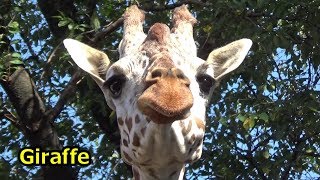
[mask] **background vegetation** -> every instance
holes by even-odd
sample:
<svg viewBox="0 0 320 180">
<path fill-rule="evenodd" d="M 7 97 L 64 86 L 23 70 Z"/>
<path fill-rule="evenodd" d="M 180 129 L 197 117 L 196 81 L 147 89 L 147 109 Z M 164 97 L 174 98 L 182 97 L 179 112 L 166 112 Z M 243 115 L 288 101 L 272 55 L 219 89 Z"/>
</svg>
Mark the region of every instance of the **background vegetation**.
<svg viewBox="0 0 320 180">
<path fill-rule="evenodd" d="M 143 0 L 124 1 L 96 0 L 2 0 L 0 6 L 0 75 L 1 79 L 0 98 L 0 157 L 0 179 L 44 178 L 49 179 L 101 178 L 106 177 L 115 179 L 131 177 L 131 169 L 121 161 L 118 153 L 119 147 L 119 135 L 114 115 L 106 105 L 102 94 L 93 81 L 75 66 L 61 43 L 64 38 L 71 37 L 105 51 L 113 61 L 117 60 L 117 46 L 121 38 L 122 13 L 129 4 L 136 4 L 147 13 L 145 26 L 146 30 L 155 22 L 169 22 L 171 10 L 184 3 L 189 5 L 190 9 L 198 20 L 194 33 L 197 43 L 199 56 L 205 59 L 211 50 L 232 41 L 245 37 L 252 39 L 254 43 L 249 55 L 239 69 L 223 82 L 221 88 L 217 90 L 208 109 L 208 115 L 203 155 L 200 161 L 187 167 L 186 179 L 210 178 L 237 179 L 300 179 L 320 177 L 320 56 L 320 0 L 303 1 L 297 0 L 214 0 L 210 1 L 192 0 L 177 1 L 173 0 L 161 0 L 157 1 Z M 58 149 L 66 145 L 79 146 L 90 151 L 94 159 L 93 164 L 87 167 L 27 167 L 20 164 L 17 158 L 20 147 L 39 146 L 50 149 Z"/>
</svg>

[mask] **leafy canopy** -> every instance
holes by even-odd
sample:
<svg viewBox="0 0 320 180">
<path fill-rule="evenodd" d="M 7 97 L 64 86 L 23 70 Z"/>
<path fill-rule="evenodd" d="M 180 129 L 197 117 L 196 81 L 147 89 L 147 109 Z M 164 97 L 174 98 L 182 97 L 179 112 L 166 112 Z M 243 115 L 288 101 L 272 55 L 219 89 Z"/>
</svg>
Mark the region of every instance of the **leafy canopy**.
<svg viewBox="0 0 320 180">
<path fill-rule="evenodd" d="M 213 97 L 208 114 L 202 159 L 187 168 L 186 179 L 211 178 L 222 178 L 229 179 L 242 178 L 281 179 L 294 178 L 320 178 L 320 66 L 319 31 L 320 27 L 319 0 L 306 1 L 294 0 L 290 1 L 282 0 L 275 1 L 251 0 L 219 0 L 207 2 L 199 1 L 186 1 L 198 20 L 195 30 L 199 56 L 205 60 L 211 50 L 227 43 L 244 37 L 252 39 L 254 44 L 246 60 L 235 73 L 224 81 Z M 106 52 L 112 61 L 118 60 L 116 49 L 121 39 L 121 15 L 129 4 L 136 3 L 148 13 L 146 28 L 155 22 L 169 22 L 171 10 L 185 1 L 124 1 L 81 0 L 77 1 L 19 0 L 5 0 L 0 6 L 4 11 L 0 11 L 0 72 L 2 89 L 0 89 L 0 132 L 1 136 L 0 141 L 0 179 L 11 178 L 40 177 L 43 169 L 39 167 L 28 167 L 21 165 L 17 159 L 19 148 L 37 144 L 32 135 L 37 127 L 33 115 L 30 121 L 19 107 L 18 99 L 12 99 L 10 92 L 15 88 L 8 85 L 15 72 L 25 69 L 29 72 L 30 78 L 35 84 L 36 90 L 43 105 L 39 109 L 39 113 L 50 119 L 55 132 L 59 138 L 59 142 L 40 145 L 46 148 L 54 148 L 64 146 L 79 146 L 90 151 L 93 157 L 93 164 L 85 168 L 77 167 L 72 168 L 79 178 L 105 177 L 124 178 L 131 176 L 130 169 L 121 161 L 118 153 L 119 147 L 119 136 L 114 113 L 107 107 L 102 94 L 93 81 L 79 71 L 70 59 L 61 43 L 64 38 L 71 37 L 87 43 Z M 22 81 L 22 87 L 27 81 Z"/>
</svg>

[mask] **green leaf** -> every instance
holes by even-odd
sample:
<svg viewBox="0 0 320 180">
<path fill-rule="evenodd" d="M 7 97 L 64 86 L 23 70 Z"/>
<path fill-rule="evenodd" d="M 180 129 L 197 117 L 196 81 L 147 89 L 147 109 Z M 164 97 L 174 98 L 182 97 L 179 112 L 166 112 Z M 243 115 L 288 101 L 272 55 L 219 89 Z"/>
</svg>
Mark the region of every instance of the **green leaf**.
<svg viewBox="0 0 320 180">
<path fill-rule="evenodd" d="M 271 171 L 269 167 L 263 167 L 262 170 L 264 173 L 269 174 L 270 170 Z"/>
<path fill-rule="evenodd" d="M 99 16 L 98 18 L 97 13 L 93 13 L 92 18 L 91 16 L 91 20 L 92 26 L 95 30 L 100 28 L 101 24 L 100 26 Z"/>
<path fill-rule="evenodd" d="M 263 157 L 266 159 L 268 159 L 270 157 L 270 153 L 268 151 L 264 151 L 263 153 Z"/>
<path fill-rule="evenodd" d="M 228 118 L 224 117 L 221 117 L 219 121 L 222 125 L 226 125 L 227 123 Z"/>
<path fill-rule="evenodd" d="M 208 25 L 207 24 L 204 28 L 203 26 L 203 31 L 207 33 L 210 33 L 212 29 L 212 26 Z"/>
<path fill-rule="evenodd" d="M 269 117 L 265 112 L 260 114 L 259 113 L 259 118 L 265 121 L 266 122 L 268 122 L 269 118 Z"/>
<path fill-rule="evenodd" d="M 22 65 L 24 63 L 19 59 L 14 59 L 10 61 L 10 64 L 18 65 Z"/>
<path fill-rule="evenodd" d="M 319 113 L 317 112 L 319 112 L 316 108 L 312 107 L 308 107 L 311 111 Z"/>
<path fill-rule="evenodd" d="M 249 118 L 245 119 L 245 121 L 243 122 L 243 126 L 247 131 L 252 128 L 254 127 L 255 123 L 254 119 L 250 118 Z"/>
<path fill-rule="evenodd" d="M 11 54 L 12 58 L 20 58 L 22 56 L 20 54 L 15 52 L 16 53 L 13 53 Z"/>
<path fill-rule="evenodd" d="M 111 119 L 115 118 L 116 114 L 116 112 L 114 111 L 112 111 L 109 116 L 109 119 Z"/>
<path fill-rule="evenodd" d="M 307 148 L 306 153 L 312 153 L 315 152 L 311 149 L 308 149 Z"/>
<path fill-rule="evenodd" d="M 244 122 L 246 119 L 246 117 L 240 114 L 236 117 L 242 122 Z"/>
<path fill-rule="evenodd" d="M 9 23 L 8 26 L 8 31 L 13 34 L 20 32 L 19 31 L 19 23 L 17 21 L 13 21 Z"/>
<path fill-rule="evenodd" d="M 74 29 L 74 25 L 70 23 L 69 25 L 68 23 L 68 28 L 69 30 L 73 30 Z"/>
<path fill-rule="evenodd" d="M 13 11 L 20 12 L 22 11 L 22 8 L 17 6 L 16 5 L 13 9 L 15 10 Z"/>
<path fill-rule="evenodd" d="M 58 27 L 62 27 L 65 26 L 70 23 L 70 22 L 66 20 L 63 20 L 58 23 Z"/>
</svg>

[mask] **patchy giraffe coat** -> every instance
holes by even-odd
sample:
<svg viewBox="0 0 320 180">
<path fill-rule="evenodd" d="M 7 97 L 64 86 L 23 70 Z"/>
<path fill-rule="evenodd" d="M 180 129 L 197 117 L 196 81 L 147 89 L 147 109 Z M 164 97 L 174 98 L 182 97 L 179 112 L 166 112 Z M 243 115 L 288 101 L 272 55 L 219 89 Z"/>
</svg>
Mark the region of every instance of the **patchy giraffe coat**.
<svg viewBox="0 0 320 180">
<path fill-rule="evenodd" d="M 72 39 L 66 39 L 64 43 L 68 51 L 78 66 L 90 74 L 97 83 L 104 94 L 108 104 L 116 113 L 121 136 L 121 155 L 124 161 L 132 166 L 135 179 L 183 179 L 185 165 L 196 161 L 201 157 L 203 140 L 205 129 L 206 106 L 213 90 L 224 75 L 229 73 L 238 67 L 244 59 L 252 44 L 251 40 L 247 39 L 239 40 L 211 52 L 206 62 L 197 57 L 196 47 L 193 37 L 193 26 L 197 21 L 190 13 L 185 5 L 175 9 L 173 15 L 173 26 L 171 30 L 166 24 L 156 23 L 151 27 L 147 35 L 143 31 L 144 13 L 135 6 L 129 7 L 124 14 L 124 35 L 119 47 L 120 59 L 112 65 L 106 54 Z"/>
</svg>

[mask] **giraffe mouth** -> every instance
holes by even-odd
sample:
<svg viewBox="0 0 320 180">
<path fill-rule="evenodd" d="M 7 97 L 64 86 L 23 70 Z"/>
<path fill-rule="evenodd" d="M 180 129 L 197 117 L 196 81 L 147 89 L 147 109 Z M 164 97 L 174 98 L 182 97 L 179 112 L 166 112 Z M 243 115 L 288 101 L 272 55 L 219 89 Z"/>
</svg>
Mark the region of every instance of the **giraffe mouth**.
<svg viewBox="0 0 320 180">
<path fill-rule="evenodd" d="M 151 121 L 152 121 L 158 124 L 162 124 L 171 123 L 175 121 L 176 120 L 180 120 L 188 118 L 190 115 L 190 110 L 185 111 L 187 112 L 176 113 L 176 114 L 169 112 L 165 112 L 167 111 L 160 109 L 162 108 L 152 103 L 148 103 L 148 102 L 144 105 L 146 106 L 144 109 L 143 113 L 149 117 Z"/>
<path fill-rule="evenodd" d="M 161 124 L 171 123 L 176 120 L 180 120 L 185 119 L 190 115 L 190 109 L 193 104 L 193 99 L 192 94 L 189 88 L 184 83 L 180 81 L 175 78 L 165 78 L 161 79 L 156 83 L 147 88 L 139 98 L 138 101 L 138 107 L 143 114 L 150 118 L 150 120 L 156 123 Z"/>
</svg>

